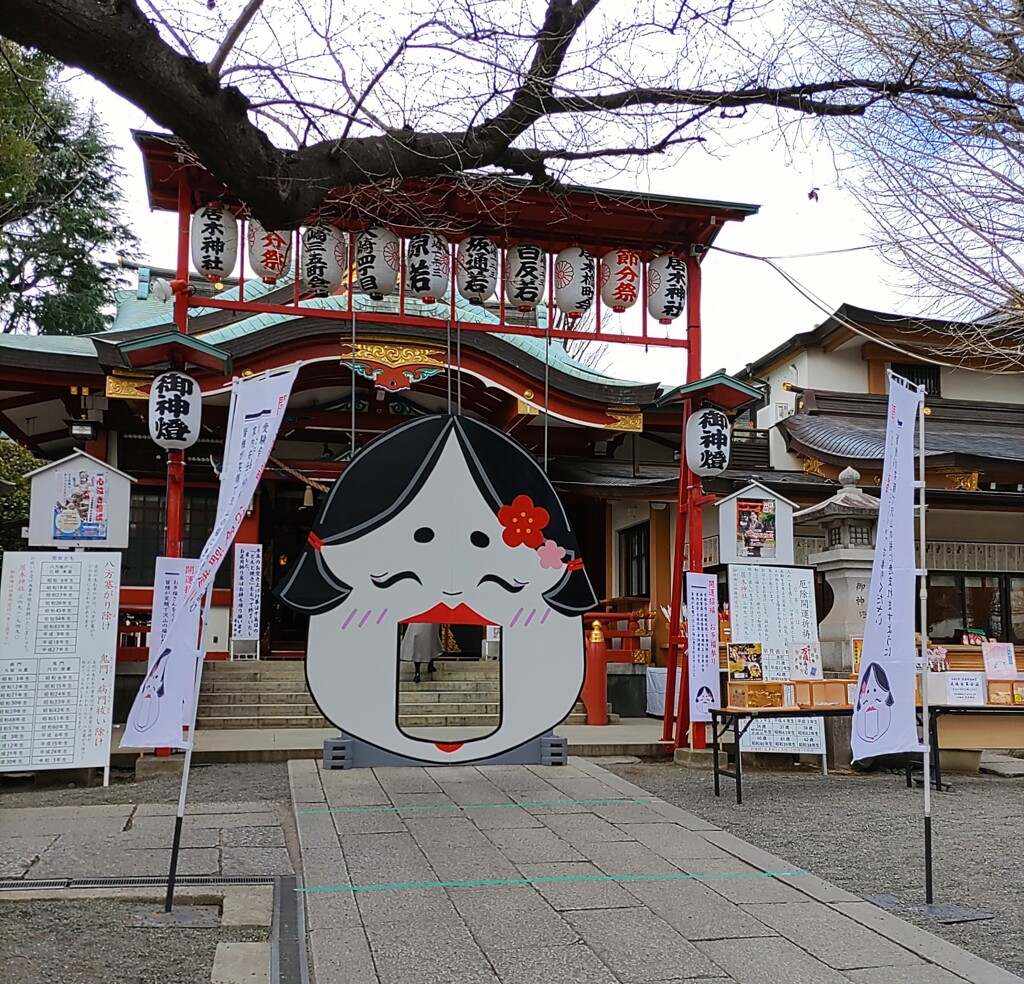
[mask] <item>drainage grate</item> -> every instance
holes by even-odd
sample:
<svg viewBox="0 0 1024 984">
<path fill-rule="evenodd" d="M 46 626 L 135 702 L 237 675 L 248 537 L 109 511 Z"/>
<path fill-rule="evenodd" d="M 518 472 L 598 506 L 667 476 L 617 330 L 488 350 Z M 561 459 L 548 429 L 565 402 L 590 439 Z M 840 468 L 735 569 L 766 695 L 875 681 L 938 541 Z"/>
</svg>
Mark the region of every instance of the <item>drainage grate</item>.
<svg viewBox="0 0 1024 984">
<path fill-rule="evenodd" d="M 308 984 L 309 979 L 306 949 L 306 934 L 304 920 L 304 904 L 300 897 L 301 884 L 295 876 L 283 876 L 278 878 L 275 886 L 271 943 L 271 984 Z"/>
<path fill-rule="evenodd" d="M 18 879 L 0 879 L 0 891 L 28 891 L 62 889 L 67 888 L 69 884 L 69 879 L 62 879 L 27 881 Z"/>
<path fill-rule="evenodd" d="M 67 886 L 72 889 L 97 888 L 151 887 L 166 887 L 168 878 L 161 876 L 138 876 L 136 877 L 105 877 L 72 879 Z M 245 885 L 272 885 L 276 882 L 274 876 L 223 876 L 181 875 L 176 878 L 175 885 L 181 887 L 234 886 Z"/>
</svg>

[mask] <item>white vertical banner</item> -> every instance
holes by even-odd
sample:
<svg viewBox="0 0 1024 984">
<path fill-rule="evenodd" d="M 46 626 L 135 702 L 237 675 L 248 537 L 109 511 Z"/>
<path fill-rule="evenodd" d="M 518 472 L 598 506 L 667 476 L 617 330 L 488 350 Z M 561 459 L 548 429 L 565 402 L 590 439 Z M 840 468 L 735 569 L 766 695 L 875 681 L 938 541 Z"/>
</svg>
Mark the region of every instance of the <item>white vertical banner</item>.
<svg viewBox="0 0 1024 984">
<path fill-rule="evenodd" d="M 890 372 L 888 408 L 877 539 L 868 598 L 868 608 L 853 716 L 852 751 L 853 761 L 920 749 L 915 712 L 916 669 L 914 600 L 917 568 L 914 550 L 914 433 L 921 397 L 916 387 Z"/>
<path fill-rule="evenodd" d="M 688 631 L 688 670 L 690 717 L 691 722 L 707 722 L 712 720 L 708 708 L 721 706 L 720 685 L 720 662 L 719 657 L 717 575 L 686 572 Z"/>
<path fill-rule="evenodd" d="M 260 640 L 262 571 L 262 544 L 235 544 L 235 553 L 231 636 L 233 641 L 244 641 Z"/>
<path fill-rule="evenodd" d="M 194 586 L 197 566 L 196 559 L 165 557 L 161 556 L 156 559 L 148 668 L 152 669 L 154 661 L 159 655 L 163 643 L 182 603 Z M 196 637 L 199 631 L 199 609 L 194 612 Z"/>
<path fill-rule="evenodd" d="M 212 587 L 215 575 L 240 527 L 272 449 L 298 370 L 298 364 L 276 373 L 234 380 L 216 522 L 197 563 L 195 582 L 172 621 L 154 667 L 149 670 L 127 720 L 120 746 L 187 748 L 193 737 L 183 738 L 182 725 L 190 724 L 197 665 L 204 655 L 195 627 L 205 592 Z M 147 687 L 153 701 L 146 715 L 147 728 L 139 728 Z"/>
</svg>

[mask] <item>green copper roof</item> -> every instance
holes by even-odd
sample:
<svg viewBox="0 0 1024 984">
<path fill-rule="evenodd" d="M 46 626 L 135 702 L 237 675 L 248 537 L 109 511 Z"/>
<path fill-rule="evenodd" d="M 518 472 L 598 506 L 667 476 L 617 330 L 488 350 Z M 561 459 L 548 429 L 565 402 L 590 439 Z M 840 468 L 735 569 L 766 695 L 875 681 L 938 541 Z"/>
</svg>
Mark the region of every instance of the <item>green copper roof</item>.
<svg viewBox="0 0 1024 984">
<path fill-rule="evenodd" d="M 22 334 L 0 333 L 0 349 L 4 348 L 42 353 L 61 355 L 94 357 L 96 353 L 90 336 L 77 335 L 69 336 L 37 334 Z"/>
<path fill-rule="evenodd" d="M 348 294 L 338 294 L 323 298 L 308 298 L 301 303 L 305 314 L 293 315 L 260 313 L 231 324 L 197 333 L 196 337 L 212 345 L 220 345 L 270 327 L 315 314 L 319 310 L 348 311 Z M 126 292 L 118 298 L 119 307 L 113 330 L 135 329 L 168 324 L 172 316 L 171 304 L 151 298 L 140 302 L 134 292 Z M 547 354 L 549 364 L 560 372 L 594 383 L 625 386 L 644 385 L 633 381 L 618 379 L 585 366 L 569 355 L 560 343 L 553 341 Z M 540 362 L 545 362 L 546 339 L 535 337 L 495 333 L 497 337 Z M 456 297 L 456 321 L 489 322 L 496 325 L 500 322 L 494 312 L 472 305 L 462 297 Z M 292 283 L 291 278 L 282 278 L 273 286 L 258 280 L 248 281 L 244 284 L 245 301 L 255 301 Z M 355 311 L 373 312 L 381 310 L 381 302 L 375 302 L 363 294 L 355 294 Z M 214 313 L 220 309 L 209 307 L 195 307 L 189 313 L 194 318 Z M 238 300 L 241 289 L 234 287 L 217 295 L 226 300 Z M 537 310 L 537 325 L 543 329 L 546 324 L 547 310 L 540 306 Z M 393 313 L 397 313 L 397 298 L 392 298 Z"/>
</svg>

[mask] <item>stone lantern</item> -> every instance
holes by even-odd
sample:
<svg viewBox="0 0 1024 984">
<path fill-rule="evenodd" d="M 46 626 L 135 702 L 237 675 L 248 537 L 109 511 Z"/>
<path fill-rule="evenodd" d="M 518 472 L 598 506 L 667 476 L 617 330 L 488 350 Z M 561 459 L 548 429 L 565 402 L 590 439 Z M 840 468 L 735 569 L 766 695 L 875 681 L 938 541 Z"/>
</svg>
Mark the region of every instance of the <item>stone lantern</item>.
<svg viewBox="0 0 1024 984">
<path fill-rule="evenodd" d="M 849 639 L 863 637 L 879 510 L 879 500 L 863 491 L 857 485 L 861 475 L 849 466 L 839 475 L 840 490 L 829 499 L 793 514 L 794 523 L 819 526 L 825 530 L 826 549 L 809 556 L 809 563 L 822 573 L 833 594 L 834 602 L 826 617 L 819 623 L 819 637 L 824 671 L 844 676 L 852 673 L 852 655 Z"/>
</svg>

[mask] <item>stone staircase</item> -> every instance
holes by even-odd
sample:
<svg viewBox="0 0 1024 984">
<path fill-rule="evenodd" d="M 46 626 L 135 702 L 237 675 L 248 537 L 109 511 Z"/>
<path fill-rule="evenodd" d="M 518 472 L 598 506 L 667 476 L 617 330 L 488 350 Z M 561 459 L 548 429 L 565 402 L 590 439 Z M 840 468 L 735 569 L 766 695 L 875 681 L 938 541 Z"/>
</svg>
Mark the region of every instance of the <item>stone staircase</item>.
<svg viewBox="0 0 1024 984">
<path fill-rule="evenodd" d="M 303 660 L 298 660 L 244 662 L 211 661 L 204 669 L 197 721 L 198 728 L 327 728 L 332 726 L 320 714 L 306 686 Z M 421 683 L 413 683 L 413 665 L 403 663 L 400 669 L 400 694 L 399 719 L 403 728 L 446 727 L 488 729 L 498 726 L 500 709 L 499 666 L 498 661 L 437 661 L 434 675 L 422 672 Z M 586 724 L 583 704 L 578 702 L 566 720 L 566 724 Z"/>
</svg>

